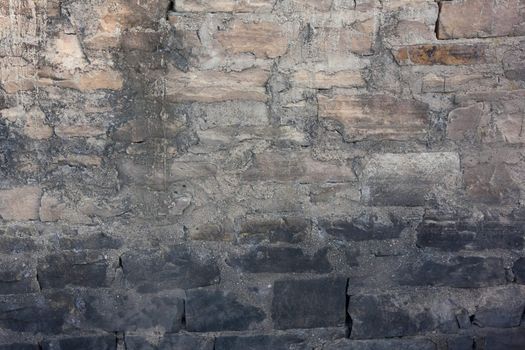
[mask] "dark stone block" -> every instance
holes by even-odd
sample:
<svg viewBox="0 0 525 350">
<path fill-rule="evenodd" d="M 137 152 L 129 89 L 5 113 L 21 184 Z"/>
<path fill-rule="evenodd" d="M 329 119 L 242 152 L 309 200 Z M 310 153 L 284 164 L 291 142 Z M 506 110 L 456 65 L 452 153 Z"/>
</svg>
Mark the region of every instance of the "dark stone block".
<svg viewBox="0 0 525 350">
<path fill-rule="evenodd" d="M 417 245 L 420 247 L 431 247 L 446 251 L 457 251 L 463 249 L 477 250 L 490 249 L 512 249 L 521 250 L 524 245 L 524 235 L 525 231 L 522 223 L 509 224 L 505 224 L 494 222 L 487 222 L 476 224 L 472 224 L 460 222 L 437 222 L 425 221 L 417 228 Z"/>
<path fill-rule="evenodd" d="M 0 294 L 14 294 L 39 292 L 38 284 L 36 278 L 36 271 L 30 262 L 25 260 L 19 260 L 19 258 L 12 257 L 0 260 Z"/>
<path fill-rule="evenodd" d="M 516 278 L 516 282 L 520 284 L 525 284 L 525 258 L 522 257 L 517 260 L 514 264 L 512 270 Z"/>
<path fill-rule="evenodd" d="M 82 250 L 91 249 L 95 250 L 108 249 L 119 249 L 122 245 L 122 240 L 118 238 L 112 237 L 106 234 L 102 233 L 97 233 L 99 234 L 81 235 L 74 237 L 67 236 L 59 238 L 59 245 L 62 249 L 71 250 Z"/>
<path fill-rule="evenodd" d="M 378 217 L 374 215 L 361 215 L 360 217 L 349 220 L 338 220 L 334 221 L 326 220 L 321 220 L 319 224 L 328 234 L 337 238 L 350 241 L 381 240 L 398 238 L 406 225 L 397 218 L 393 216 L 386 222 L 380 221 Z"/>
<path fill-rule="evenodd" d="M 346 301 L 346 288 L 347 282 L 346 278 L 331 277 L 306 280 L 284 280 L 275 282 L 273 290 L 272 315 L 275 329 L 306 328 L 331 327 L 344 326 L 346 315 L 345 309 Z"/>
<path fill-rule="evenodd" d="M 425 339 L 391 339 L 369 340 L 356 340 L 342 339 L 335 342 L 325 344 L 322 350 L 397 350 L 436 350 L 436 344 L 429 340 Z"/>
<path fill-rule="evenodd" d="M 165 334 L 157 344 L 153 344 L 140 336 L 126 336 L 125 340 L 126 346 L 126 350 L 204 350 L 214 350 L 214 342 L 213 338 L 203 337 L 185 334 Z"/>
<path fill-rule="evenodd" d="M 301 249 L 288 247 L 257 247 L 248 253 L 237 258 L 233 258 L 228 261 L 228 264 L 246 272 L 257 273 L 262 273 L 266 272 L 273 273 L 303 273 L 307 272 L 324 273 L 330 272 L 332 269 L 327 258 L 327 249 L 320 250 L 312 256 L 305 255 Z"/>
<path fill-rule="evenodd" d="M 286 218 L 270 219 L 258 219 L 244 220 L 240 224 L 239 240 L 243 243 L 255 243 L 263 241 L 268 241 L 272 243 L 284 242 L 287 243 L 298 243 L 304 240 L 304 238 L 310 227 L 310 221 L 307 219 L 299 217 L 284 217 Z"/>
<path fill-rule="evenodd" d="M 429 261 L 425 261 L 421 266 L 413 267 L 413 273 L 408 273 L 408 277 L 401 281 L 402 284 L 411 285 L 418 285 L 447 286 L 459 288 L 474 288 L 504 284 L 505 282 L 505 272 L 502 259 L 496 258 L 466 257 L 455 257 L 445 264 Z"/>
<path fill-rule="evenodd" d="M 8 329 L 17 332 L 31 332 L 35 333 L 40 332 L 44 334 L 56 334 L 61 332 L 67 317 L 74 304 L 73 298 L 69 295 L 65 293 L 48 293 L 44 294 L 27 294 L 0 296 L 0 328 Z"/>
<path fill-rule="evenodd" d="M 518 328 L 510 331 L 496 332 L 486 335 L 482 341 L 476 341 L 484 345 L 483 350 L 523 350 L 525 347 L 525 328 Z"/>
<path fill-rule="evenodd" d="M 4 236 L 0 236 L 0 253 L 5 254 L 12 254 L 32 252 L 36 251 L 38 247 L 32 238 L 28 238 L 16 237 Z"/>
<path fill-rule="evenodd" d="M 8 344 L 0 345 L 0 350 L 40 350 L 40 348 L 38 344 L 20 343 L 15 343 L 11 344 Z"/>
<path fill-rule="evenodd" d="M 42 289 L 53 288 L 63 288 L 69 285 L 73 286 L 92 287 L 105 287 L 109 285 L 109 269 L 112 268 L 112 264 L 104 253 L 93 251 L 63 251 L 63 252 L 50 255 L 39 261 L 38 268 L 38 273 L 40 285 Z M 116 257 L 113 264 L 117 264 Z"/>
<path fill-rule="evenodd" d="M 395 179 L 381 179 L 378 181 L 371 181 L 368 183 L 369 189 L 369 197 L 368 204 L 376 206 L 396 206 L 415 207 L 425 205 L 426 201 L 425 195 L 431 186 L 431 183 L 414 176 L 408 176 L 403 179 L 399 178 Z"/>
<path fill-rule="evenodd" d="M 435 331 L 439 331 L 447 333 L 456 332 L 458 328 L 455 316 L 458 307 L 446 297 L 439 299 L 436 295 L 407 294 L 359 295 L 350 297 L 348 310 L 352 321 L 352 327 L 351 338 L 357 339 L 380 338 L 396 337 L 417 335 Z"/>
<path fill-rule="evenodd" d="M 455 336 L 457 337 L 452 337 L 448 339 L 447 340 L 447 350 L 470 350 L 474 349 L 474 339 L 470 336 Z"/>
<path fill-rule="evenodd" d="M 125 278 L 128 283 L 142 293 L 147 293 L 167 289 L 186 289 L 206 286 L 218 283 L 220 280 L 220 272 L 216 263 L 212 258 L 200 258 L 197 253 L 193 253 L 186 247 L 179 245 L 165 251 L 131 251 L 123 254 L 121 259 Z"/>
<path fill-rule="evenodd" d="M 88 337 L 78 337 L 61 339 L 53 340 L 47 340 L 42 342 L 42 350 L 95 350 L 116 350 L 116 346 L 117 342 L 115 336 L 107 335 L 108 336 Z"/>
<path fill-rule="evenodd" d="M 288 335 L 277 336 L 271 335 L 258 335 L 254 336 L 235 336 L 217 337 L 214 350 L 265 350 L 269 349 L 276 350 L 287 350 L 291 349 L 298 350 L 306 350 L 307 348 L 306 344 L 304 344 L 304 340 L 296 336 Z"/>
<path fill-rule="evenodd" d="M 500 288 L 486 291 L 482 301 L 476 310 L 474 315 L 473 324 L 482 327 L 507 328 L 516 327 L 520 325 L 525 306 L 525 290 L 515 285 L 511 285 L 505 288 Z"/>
<path fill-rule="evenodd" d="M 186 307 L 186 323 L 188 331 L 203 332 L 245 330 L 249 329 L 252 324 L 260 322 L 265 318 L 264 312 L 254 306 L 242 304 L 231 294 L 218 291 L 195 289 L 187 292 Z"/>
<path fill-rule="evenodd" d="M 78 313 L 82 315 L 80 322 L 80 327 L 108 331 L 106 332 L 131 331 L 156 327 L 163 329 L 167 332 L 174 332 L 181 329 L 184 309 L 183 292 L 164 292 L 156 294 L 141 295 L 130 291 L 118 291 L 102 289 L 94 291 L 88 291 L 77 297 L 75 302 Z"/>
</svg>

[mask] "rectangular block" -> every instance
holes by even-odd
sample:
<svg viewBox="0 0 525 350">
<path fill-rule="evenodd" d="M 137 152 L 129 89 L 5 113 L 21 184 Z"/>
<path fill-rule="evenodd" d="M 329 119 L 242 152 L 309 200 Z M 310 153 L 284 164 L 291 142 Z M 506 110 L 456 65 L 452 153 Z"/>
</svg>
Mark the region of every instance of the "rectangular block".
<svg viewBox="0 0 525 350">
<path fill-rule="evenodd" d="M 242 175 L 243 180 L 248 181 L 273 181 L 282 182 L 293 181 L 301 183 L 330 182 L 347 182 L 355 180 L 355 175 L 350 164 L 330 162 L 324 162 L 313 159 L 310 154 L 306 152 L 296 153 L 289 153 L 270 152 L 257 154 L 253 163 Z"/>
<path fill-rule="evenodd" d="M 441 9 L 438 24 L 438 39 L 479 38 L 505 36 L 519 36 L 525 34 L 525 0 L 507 0 L 503 1 L 495 0 L 454 0 L 450 1 L 442 1 L 440 4 Z"/>
<path fill-rule="evenodd" d="M 280 280 L 275 282 L 273 288 L 272 317 L 275 329 L 306 328 L 331 327 L 343 326 L 345 322 L 346 289 L 347 281 L 345 278 L 339 278 L 328 277 L 306 280 Z"/>
<path fill-rule="evenodd" d="M 354 340 L 344 339 L 333 342 L 326 343 L 323 348 L 323 350 L 391 350 L 397 349 L 401 350 L 436 350 L 436 344 L 427 339 L 419 339 L 391 339 L 369 340 Z"/>
<path fill-rule="evenodd" d="M 353 322 L 351 338 L 356 339 L 379 338 L 386 338 L 417 335 L 435 331 L 448 333 L 457 332 L 457 326 L 455 313 L 458 307 L 455 303 L 444 295 L 439 295 L 435 292 L 433 296 L 421 292 L 417 294 L 412 293 L 382 294 L 378 295 L 370 294 L 350 296 L 348 311 Z"/>
<path fill-rule="evenodd" d="M 415 286 L 446 286 L 458 288 L 476 288 L 506 284 L 505 271 L 502 259 L 496 258 L 466 257 L 459 256 L 449 259 L 442 259 L 445 261 L 438 261 L 426 260 L 421 264 L 417 263 L 406 271 L 405 275 L 401 279 L 401 284 Z"/>
<path fill-rule="evenodd" d="M 201 289 L 187 290 L 186 307 L 186 318 L 187 330 L 191 332 L 235 331 L 247 330 L 265 319 L 266 315 L 263 311 L 254 306 L 240 302 L 232 293 L 227 293 L 219 291 Z"/>
<path fill-rule="evenodd" d="M 353 25 L 345 27 L 338 27 L 322 26 L 316 27 L 312 34 L 311 42 L 307 47 L 313 57 L 315 54 L 319 58 L 326 58 L 343 57 L 349 54 L 368 55 L 373 54 L 374 43 L 376 32 L 376 18 L 372 17 L 358 22 L 356 21 Z"/>
<path fill-rule="evenodd" d="M 249 100 L 266 102 L 267 98 L 265 85 L 269 77 L 269 72 L 264 70 L 254 68 L 238 72 L 202 71 L 196 71 L 184 72 L 176 70 L 169 72 L 166 78 L 166 94 L 168 99 L 173 102 L 214 102 L 234 100 Z"/>
<path fill-rule="evenodd" d="M 330 89 L 336 87 L 345 88 L 365 86 L 366 83 L 360 71 L 356 70 L 346 70 L 333 72 L 318 70 L 320 71 L 312 70 L 299 70 L 291 75 L 290 80 L 293 85 L 300 88 L 323 89 Z"/>
<path fill-rule="evenodd" d="M 390 153 L 373 155 L 364 168 L 361 178 L 363 182 L 362 193 L 362 200 L 369 204 L 381 206 L 419 206 L 424 204 L 427 198 L 433 191 L 454 190 L 459 186 L 461 179 L 460 162 L 458 154 L 453 152 L 437 152 L 433 153 L 417 153 L 395 154 Z"/>
<path fill-rule="evenodd" d="M 154 291 L 169 289 L 184 289 L 202 287 L 218 283 L 220 280 L 220 273 L 216 261 L 210 258 L 198 258 L 198 254 L 181 245 L 177 245 L 166 249 L 150 250 L 137 250 L 124 252 L 121 257 L 123 273 L 128 285 L 135 288 L 142 293 L 150 293 Z"/>
<path fill-rule="evenodd" d="M 407 225 L 401 220 L 393 215 L 382 217 L 375 214 L 370 214 L 364 213 L 355 218 L 333 219 L 326 218 L 319 220 L 319 226 L 326 231 L 327 234 L 335 238 L 350 241 L 382 240 L 398 238 L 403 230 Z"/>
<path fill-rule="evenodd" d="M 88 330 L 102 330 L 108 332 L 124 332 L 155 328 L 167 332 L 178 332 L 182 327 L 184 308 L 184 294 L 181 290 L 173 291 L 167 291 L 156 294 L 138 294 L 128 290 L 101 289 L 86 290 L 75 297 L 75 316 L 78 320 L 76 326 L 81 329 Z"/>
<path fill-rule="evenodd" d="M 63 330 L 63 328 L 69 315 L 69 311 L 73 309 L 74 300 L 71 296 L 61 292 L 52 293 L 16 294 L 2 296 L 0 307 L 0 328 L 7 329 L 16 332 L 27 332 L 47 334 L 60 334 Z"/>
<path fill-rule="evenodd" d="M 239 256 L 232 256 L 225 262 L 236 269 L 250 273 L 327 273 L 333 270 L 327 257 L 328 249 L 321 249 L 311 255 L 307 254 L 300 248 L 288 247 L 277 247 L 275 246 L 269 247 L 260 246 Z"/>
<path fill-rule="evenodd" d="M 253 336 L 223 336 L 216 338 L 215 350 L 264 350 L 268 349 L 277 350 L 300 349 L 307 349 L 303 339 L 298 336 L 292 335 L 255 335 Z"/>
<path fill-rule="evenodd" d="M 263 241 L 267 241 L 271 243 L 277 243 L 281 242 L 290 243 L 297 243 L 302 242 L 307 235 L 311 227 L 311 223 L 309 219 L 298 217 L 262 217 L 259 215 L 248 216 L 244 215 L 237 220 L 239 226 L 239 241 L 243 243 L 259 243 Z"/>
<path fill-rule="evenodd" d="M 15 255 L 10 257 L 4 257 L 0 259 L 0 295 L 29 293 L 38 292 L 39 288 L 36 277 L 36 270 L 31 260 L 22 258 Z"/>
<path fill-rule="evenodd" d="M 126 350 L 172 350 L 177 349 L 214 350 L 214 339 L 210 337 L 203 337 L 186 334 L 165 334 L 156 342 L 152 342 L 151 337 L 134 335 L 126 335 L 125 340 Z M 157 340 L 154 337 L 153 340 Z"/>
<path fill-rule="evenodd" d="M 487 46 L 482 44 L 475 44 L 471 45 L 463 44 L 444 44 L 440 45 L 423 45 L 407 46 L 396 49 L 393 54 L 398 64 L 403 65 L 463 65 L 482 64 L 490 61 L 487 56 Z"/>
<path fill-rule="evenodd" d="M 270 12 L 273 6 L 274 6 L 275 0 L 176 0 L 174 8 L 176 12 L 234 12 L 238 13 L 249 12 Z"/>
<path fill-rule="evenodd" d="M 280 24 L 272 22 L 262 21 L 255 23 L 245 23 L 241 20 L 237 20 L 232 22 L 227 29 L 216 33 L 215 37 L 226 51 L 233 54 L 244 53 L 253 53 L 256 57 L 269 58 L 275 58 L 281 56 L 287 51 L 288 45 L 288 40 L 284 31 L 280 29 Z"/>
<path fill-rule="evenodd" d="M 90 287 L 106 287 L 110 285 L 111 281 L 114 277 L 114 271 L 118 265 L 118 259 L 114 254 L 113 259 L 104 252 L 90 251 L 62 251 L 64 252 L 49 255 L 39 261 L 38 268 L 38 273 L 40 285 L 42 289 L 55 288 L 63 288 L 67 286 Z"/>
<path fill-rule="evenodd" d="M 487 143 L 504 142 L 510 144 L 521 144 L 525 143 L 525 133 L 522 132 L 523 116 L 525 113 L 525 102 L 522 97 L 511 94 L 502 99 L 493 101 L 482 101 L 457 108 L 451 111 L 448 118 L 447 133 L 448 138 L 457 141 L 478 142 Z"/>
<path fill-rule="evenodd" d="M 525 328 L 517 328 L 512 330 L 492 331 L 485 336 L 480 340 L 480 344 L 483 344 L 484 349 L 499 350 L 522 350 L 525 343 Z"/>
<path fill-rule="evenodd" d="M 117 340 L 115 335 L 106 335 L 108 336 L 88 337 L 76 337 L 66 338 L 51 340 L 43 340 L 41 350 L 65 350 L 69 349 L 82 350 L 90 350 L 94 349 L 101 350 L 117 350 Z"/>
<path fill-rule="evenodd" d="M 456 251 L 464 249 L 473 250 L 496 249 L 509 249 L 520 250 L 524 247 L 525 229 L 525 224 L 520 222 L 508 223 L 492 222 L 488 221 L 475 224 L 467 222 L 462 222 L 450 221 L 444 222 L 424 221 L 417 227 L 417 246 L 424 247 L 434 248 L 445 251 Z"/>
<path fill-rule="evenodd" d="M 323 118 L 329 118 L 340 122 L 344 126 L 345 138 L 349 141 L 354 141 L 366 139 L 382 139 L 397 140 L 420 139 L 425 136 L 428 126 L 428 106 L 424 103 L 413 100 L 402 100 L 386 95 L 371 95 L 349 96 L 340 95 L 333 97 L 318 95 L 319 109 L 319 116 Z"/>
<path fill-rule="evenodd" d="M 4 189 L 0 190 L 0 217 L 5 220 L 37 220 L 39 217 L 39 209 L 40 205 L 41 191 L 38 186 L 21 186 L 8 189 Z"/>
</svg>

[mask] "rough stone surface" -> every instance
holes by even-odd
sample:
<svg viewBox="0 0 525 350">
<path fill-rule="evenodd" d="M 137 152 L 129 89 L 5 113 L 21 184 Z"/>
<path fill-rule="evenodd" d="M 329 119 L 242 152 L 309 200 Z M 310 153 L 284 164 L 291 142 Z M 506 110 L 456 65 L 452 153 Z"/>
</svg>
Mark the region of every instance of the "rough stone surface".
<svg viewBox="0 0 525 350">
<path fill-rule="evenodd" d="M 393 349 L 416 350 L 436 350 L 436 344 L 429 340 L 425 339 L 403 339 L 381 340 L 344 340 L 340 340 L 333 343 L 325 344 L 322 350 L 343 350 L 347 349 L 364 350 L 386 350 Z"/>
<path fill-rule="evenodd" d="M 196 289 L 187 292 L 186 309 L 186 322 L 188 331 L 203 332 L 226 330 L 234 331 L 249 329 L 252 324 L 260 322 L 264 319 L 265 315 L 263 311 L 253 306 L 242 303 L 232 294 L 228 294 L 218 291 L 212 291 Z"/>
<path fill-rule="evenodd" d="M 345 305 L 346 300 L 345 295 L 340 292 L 345 289 L 347 281 L 343 278 L 319 278 L 321 279 L 303 280 L 282 280 L 276 281 L 273 288 L 272 317 L 276 329 L 303 328 L 328 327 L 342 326 L 345 321 L 345 312 L 341 310 L 341 306 Z"/>
<path fill-rule="evenodd" d="M 463 350 L 524 349 L 525 232 L 525 0 L 1 0 L 0 5 L 0 350 L 74 349 L 155 350 L 271 349 L 302 350 L 352 349 Z"/>
</svg>

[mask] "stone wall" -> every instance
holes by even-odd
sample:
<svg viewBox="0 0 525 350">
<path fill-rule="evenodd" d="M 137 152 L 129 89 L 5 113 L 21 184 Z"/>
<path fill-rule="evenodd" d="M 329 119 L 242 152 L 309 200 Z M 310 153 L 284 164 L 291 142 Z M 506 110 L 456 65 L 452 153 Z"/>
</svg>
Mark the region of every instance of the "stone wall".
<svg viewBox="0 0 525 350">
<path fill-rule="evenodd" d="M 253 349 L 380 350 L 525 350 L 525 129 L 525 0 L 0 0 L 0 350 L 167 349 L 240 350 Z"/>
</svg>

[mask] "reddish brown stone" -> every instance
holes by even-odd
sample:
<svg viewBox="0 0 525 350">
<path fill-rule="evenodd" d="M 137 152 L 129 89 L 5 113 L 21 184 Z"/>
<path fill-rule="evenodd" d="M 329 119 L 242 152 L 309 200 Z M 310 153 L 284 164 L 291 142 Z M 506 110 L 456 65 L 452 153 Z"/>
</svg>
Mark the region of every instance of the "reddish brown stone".
<svg viewBox="0 0 525 350">
<path fill-rule="evenodd" d="M 394 52 L 394 56 L 398 64 L 403 65 L 462 65 L 487 63 L 486 52 L 486 46 L 482 45 L 445 44 L 447 45 L 421 45 L 401 47 Z"/>
</svg>

